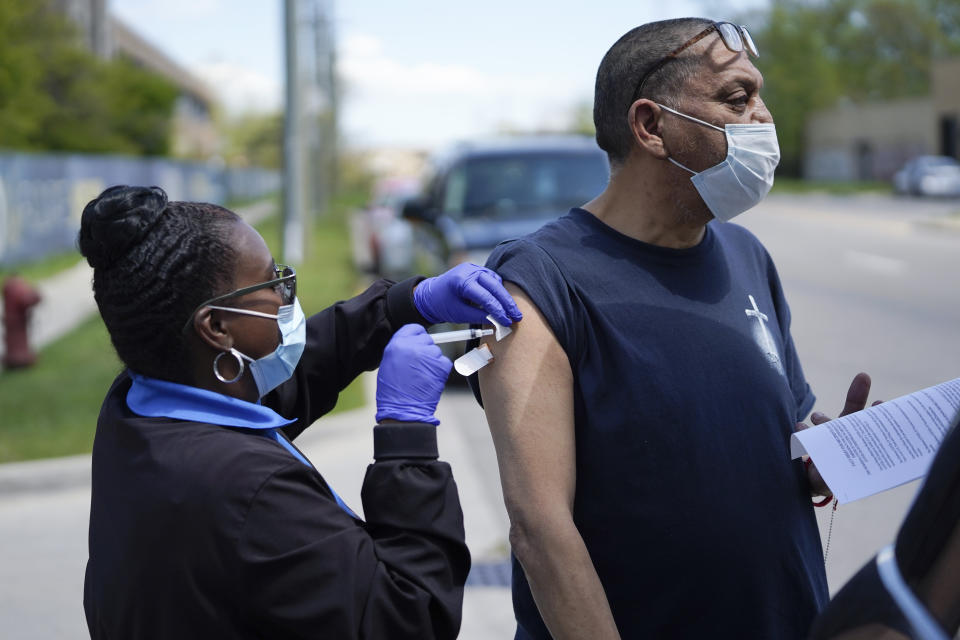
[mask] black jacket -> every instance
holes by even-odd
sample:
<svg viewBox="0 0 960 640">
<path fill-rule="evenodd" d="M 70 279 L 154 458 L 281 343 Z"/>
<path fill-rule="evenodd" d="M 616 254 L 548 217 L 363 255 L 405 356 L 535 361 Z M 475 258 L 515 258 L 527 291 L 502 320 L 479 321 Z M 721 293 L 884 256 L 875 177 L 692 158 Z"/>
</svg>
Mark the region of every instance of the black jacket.
<svg viewBox="0 0 960 640">
<path fill-rule="evenodd" d="M 99 417 L 94 445 L 91 512 L 84 606 L 92 638 L 454 638 L 459 630 L 463 587 L 469 567 L 459 500 L 449 466 L 437 460 L 435 427 L 420 423 L 374 427 L 375 463 L 369 466 L 361 492 L 366 522 L 355 520 L 340 508 L 320 473 L 300 462 L 276 442 L 246 430 L 165 418 L 144 418 L 131 413 L 125 400 L 131 379 L 123 372 L 110 389 Z M 382 280 L 354 299 L 337 304 L 308 319 L 307 346 L 294 377 L 263 401 L 285 416 L 299 419 L 284 430 L 294 437 L 335 404 L 337 393 L 361 372 L 377 366 L 391 334 L 406 322 L 423 322 L 412 303 L 410 280 L 393 286 Z"/>
</svg>

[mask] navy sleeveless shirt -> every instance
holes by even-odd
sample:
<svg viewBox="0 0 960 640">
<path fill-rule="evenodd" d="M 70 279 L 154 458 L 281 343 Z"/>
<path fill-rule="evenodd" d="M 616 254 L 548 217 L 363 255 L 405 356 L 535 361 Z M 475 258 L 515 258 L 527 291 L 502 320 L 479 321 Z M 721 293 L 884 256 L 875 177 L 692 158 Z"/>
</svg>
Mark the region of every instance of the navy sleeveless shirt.
<svg viewBox="0 0 960 640">
<path fill-rule="evenodd" d="M 616 232 L 583 209 L 577 209 L 526 237 L 498 245 L 486 265 L 522 288 L 540 310 L 568 357 L 574 378 L 576 458 L 575 521 L 594 563 L 623 638 L 804 638 L 815 615 L 828 599 L 821 544 L 802 463 L 790 460 L 788 441 L 795 424 L 809 412 L 815 399 L 804 377 L 789 331 L 790 315 L 773 262 L 758 240 L 740 225 L 711 222 L 698 246 L 677 250 L 646 244 Z M 519 638 L 549 638 L 519 564 L 514 560 L 513 593 Z"/>
</svg>

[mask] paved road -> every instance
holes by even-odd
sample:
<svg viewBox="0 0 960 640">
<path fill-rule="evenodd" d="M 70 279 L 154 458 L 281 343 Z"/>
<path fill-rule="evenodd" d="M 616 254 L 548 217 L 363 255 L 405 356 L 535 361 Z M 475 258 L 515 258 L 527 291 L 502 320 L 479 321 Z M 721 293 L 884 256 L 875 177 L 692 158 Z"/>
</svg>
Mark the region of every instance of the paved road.
<svg viewBox="0 0 960 640">
<path fill-rule="evenodd" d="M 960 283 L 955 275 L 960 239 L 960 231 L 920 225 L 927 217 L 942 217 L 960 205 L 877 198 L 774 197 L 741 218 L 742 222 L 761 237 L 776 261 L 793 311 L 795 340 L 822 410 L 833 414 L 840 408 L 848 380 L 860 369 L 873 374 L 877 397 L 889 398 L 960 375 L 960 345 L 955 330 L 960 324 Z M 80 601 L 86 550 L 86 521 L 90 494 L 80 481 L 72 489 L 4 492 L 13 475 L 39 487 L 43 482 L 7 465 L 0 465 L 0 624 L 4 637 L 31 639 L 86 637 Z M 442 456 L 453 464 L 466 515 L 468 543 L 478 563 L 496 562 L 505 556 L 507 528 L 494 456 L 481 412 L 466 393 L 447 393 L 440 405 Z M 833 589 L 843 583 L 874 551 L 891 539 L 916 487 L 909 486 L 842 507 L 836 514 L 827 571 Z M 371 450 L 370 431 L 372 412 L 362 411 L 335 417 L 314 427 L 302 446 L 350 505 L 359 510 L 359 488 Z M 476 586 L 467 589 L 462 639 L 510 638 L 512 633 L 509 592 L 504 588 Z M 52 463 L 73 470 L 69 477 L 86 478 L 85 458 Z M 819 510 L 824 531 L 830 510 Z"/>
<path fill-rule="evenodd" d="M 793 315 L 793 335 L 808 379 L 818 397 L 817 409 L 834 416 L 840 411 L 849 381 L 859 370 L 872 374 L 875 399 L 889 399 L 960 375 L 960 280 L 956 273 L 960 260 L 960 225 L 929 225 L 960 209 L 960 202 L 924 202 L 911 199 L 868 196 L 841 198 L 823 196 L 808 198 L 774 197 L 738 219 L 760 237 L 776 262 Z M 918 484 L 912 484 L 838 508 L 835 516 L 826 573 L 832 590 L 836 590 L 870 557 L 893 538 Z M 823 537 L 829 528 L 830 508 L 817 509 Z"/>
</svg>

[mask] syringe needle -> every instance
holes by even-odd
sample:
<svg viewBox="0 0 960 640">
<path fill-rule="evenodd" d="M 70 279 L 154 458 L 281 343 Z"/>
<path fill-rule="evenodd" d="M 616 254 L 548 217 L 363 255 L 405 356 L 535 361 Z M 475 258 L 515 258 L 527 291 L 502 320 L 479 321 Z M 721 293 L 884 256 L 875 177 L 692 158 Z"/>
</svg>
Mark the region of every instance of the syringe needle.
<svg viewBox="0 0 960 640">
<path fill-rule="evenodd" d="M 466 329 L 460 330 L 429 334 L 435 344 L 463 341 L 494 334 L 494 329 Z"/>
</svg>

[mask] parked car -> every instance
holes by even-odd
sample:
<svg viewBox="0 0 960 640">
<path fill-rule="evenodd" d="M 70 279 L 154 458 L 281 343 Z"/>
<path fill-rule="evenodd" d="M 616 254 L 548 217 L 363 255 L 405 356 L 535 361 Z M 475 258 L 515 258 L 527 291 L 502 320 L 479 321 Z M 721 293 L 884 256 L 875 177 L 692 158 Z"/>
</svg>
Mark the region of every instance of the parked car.
<svg viewBox="0 0 960 640">
<path fill-rule="evenodd" d="M 960 162 L 950 156 L 934 156 L 926 155 L 916 157 L 908 161 L 893 177 L 893 183 L 895 191 L 900 194 L 923 196 L 960 197 Z"/>
<path fill-rule="evenodd" d="M 408 262 L 404 273 L 395 272 L 387 275 L 396 278 L 419 273 L 426 275 L 435 274 L 463 262 L 484 263 L 491 250 L 501 241 L 531 233 L 547 222 L 592 199 L 604 189 L 609 179 L 609 168 L 606 156 L 591 138 L 583 136 L 540 136 L 500 139 L 459 145 L 434 159 L 431 177 L 424 192 L 404 205 L 401 218 L 412 223 L 406 235 L 397 233 L 397 239 L 407 246 L 382 247 L 382 254 L 405 255 Z M 461 344 L 444 348 L 448 356 L 455 357 Z"/>
<path fill-rule="evenodd" d="M 583 136 L 541 136 L 500 139 L 459 145 L 434 159 L 431 176 L 424 192 L 404 205 L 401 217 L 413 223 L 412 256 L 409 273 L 437 273 L 463 262 L 483 264 L 492 248 L 503 240 L 524 235 L 598 195 L 608 183 L 609 171 L 606 156 L 591 138 Z"/>
<path fill-rule="evenodd" d="M 355 212 L 351 219 L 352 251 L 355 265 L 359 270 L 374 273 L 382 273 L 393 268 L 390 260 L 397 260 L 394 255 L 387 256 L 388 263 L 385 268 L 382 248 L 385 243 L 391 248 L 398 243 L 392 237 L 384 240 L 384 235 L 395 233 L 397 229 L 410 225 L 400 220 L 400 211 L 406 200 L 417 194 L 420 188 L 419 180 L 404 176 L 391 176 L 377 180 L 373 186 L 370 199 L 366 207 Z"/>
</svg>

